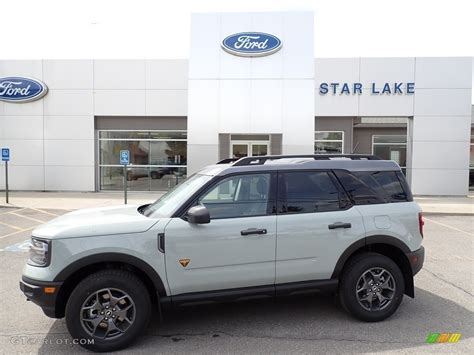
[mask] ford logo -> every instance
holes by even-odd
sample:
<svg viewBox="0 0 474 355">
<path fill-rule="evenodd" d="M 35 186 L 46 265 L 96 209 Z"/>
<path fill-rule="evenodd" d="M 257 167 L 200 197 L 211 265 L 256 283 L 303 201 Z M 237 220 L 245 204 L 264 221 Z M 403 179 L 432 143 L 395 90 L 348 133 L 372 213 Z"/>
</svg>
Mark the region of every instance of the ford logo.
<svg viewBox="0 0 474 355">
<path fill-rule="evenodd" d="M 282 43 L 280 39 L 273 35 L 259 32 L 244 32 L 242 33 L 233 34 L 225 38 L 222 42 L 222 48 L 226 51 L 234 55 L 241 56 L 252 57 L 269 55 L 274 53 L 280 49 L 282 45 Z"/>
<path fill-rule="evenodd" d="M 28 102 L 37 100 L 43 97 L 47 93 L 48 89 L 46 85 L 40 81 L 31 78 L 21 77 L 6 77 L 4 78 L 0 78 L 0 101 L 15 102 Z"/>
</svg>

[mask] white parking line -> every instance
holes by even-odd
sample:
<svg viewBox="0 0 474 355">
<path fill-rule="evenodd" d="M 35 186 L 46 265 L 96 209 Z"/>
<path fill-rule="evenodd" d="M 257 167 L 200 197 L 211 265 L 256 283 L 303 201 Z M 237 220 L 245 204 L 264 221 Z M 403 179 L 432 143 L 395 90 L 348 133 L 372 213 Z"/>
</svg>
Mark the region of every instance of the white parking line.
<svg viewBox="0 0 474 355">
<path fill-rule="evenodd" d="M 30 207 L 29 209 L 42 213 L 47 214 L 58 217 L 62 215 L 61 214 L 57 214 L 53 213 L 38 209 Z M 68 212 L 71 210 L 64 210 Z M 14 211 L 17 212 L 19 211 Z"/>
<path fill-rule="evenodd" d="M 22 228 L 3 222 L 0 222 L 0 224 L 4 225 L 11 228 L 18 230 L 22 230 Z"/>
<path fill-rule="evenodd" d="M 471 233 L 460 229 L 447 224 L 436 221 L 426 217 L 424 217 L 424 219 L 434 223 L 459 232 L 464 233 L 471 236 L 474 236 L 474 233 Z"/>
<path fill-rule="evenodd" d="M 20 217 L 34 221 L 39 223 L 42 224 L 46 223 L 46 221 L 42 221 L 31 217 L 18 214 L 14 212 L 11 212 L 10 214 Z"/>
<path fill-rule="evenodd" d="M 0 215 L 2 215 L 10 213 L 14 211 L 17 212 L 24 210 L 26 208 L 22 208 L 18 209 L 14 209 L 13 211 L 9 211 L 0 213 Z"/>
<path fill-rule="evenodd" d="M 31 230 L 37 227 L 35 226 L 25 229 L 20 230 L 16 232 L 11 233 L 3 236 L 0 236 L 0 239 L 3 239 L 10 236 L 23 232 Z"/>
</svg>

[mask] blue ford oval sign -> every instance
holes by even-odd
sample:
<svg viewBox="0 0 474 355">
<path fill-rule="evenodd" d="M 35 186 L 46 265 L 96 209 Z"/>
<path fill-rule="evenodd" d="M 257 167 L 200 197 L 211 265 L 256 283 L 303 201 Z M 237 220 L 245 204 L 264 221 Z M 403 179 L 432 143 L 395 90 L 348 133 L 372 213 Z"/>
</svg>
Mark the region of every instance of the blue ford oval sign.
<svg viewBox="0 0 474 355">
<path fill-rule="evenodd" d="M 251 57 L 262 56 L 269 55 L 276 52 L 281 48 L 282 44 L 281 40 L 275 36 L 270 34 L 258 32 L 245 32 L 241 33 L 233 34 L 225 38 L 222 42 L 222 48 L 226 51 L 234 55 L 240 56 Z"/>
<path fill-rule="evenodd" d="M 46 85 L 40 81 L 31 78 L 21 77 L 5 77 L 0 79 L 0 101 L 15 102 L 25 102 L 34 101 L 39 99 L 43 97 L 47 93 L 48 89 Z"/>
</svg>

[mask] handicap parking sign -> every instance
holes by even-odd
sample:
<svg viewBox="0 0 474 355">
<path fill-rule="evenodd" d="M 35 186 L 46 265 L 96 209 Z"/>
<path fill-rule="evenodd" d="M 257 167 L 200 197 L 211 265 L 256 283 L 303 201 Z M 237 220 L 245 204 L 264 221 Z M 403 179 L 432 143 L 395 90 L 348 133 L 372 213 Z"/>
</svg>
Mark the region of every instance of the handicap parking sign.
<svg viewBox="0 0 474 355">
<path fill-rule="evenodd" d="M 10 149 L 8 148 L 3 148 L 1 149 L 2 153 L 2 161 L 9 161 L 10 159 Z"/>
<path fill-rule="evenodd" d="M 129 160 L 129 151 L 127 150 L 121 150 L 120 153 L 120 164 L 123 165 L 129 165 L 130 161 Z"/>
</svg>

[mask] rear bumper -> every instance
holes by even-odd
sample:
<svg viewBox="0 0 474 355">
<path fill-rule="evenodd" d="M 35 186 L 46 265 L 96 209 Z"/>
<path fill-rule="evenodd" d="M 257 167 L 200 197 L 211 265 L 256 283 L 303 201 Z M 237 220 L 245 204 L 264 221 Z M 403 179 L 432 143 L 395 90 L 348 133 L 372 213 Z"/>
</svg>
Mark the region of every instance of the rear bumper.
<svg viewBox="0 0 474 355">
<path fill-rule="evenodd" d="M 405 253 L 410 263 L 412 270 L 412 275 L 415 276 L 421 269 L 423 265 L 425 256 L 425 250 L 423 246 L 422 246 L 417 250 L 409 253 Z"/>
<path fill-rule="evenodd" d="M 31 301 L 41 307 L 44 313 L 49 317 L 54 318 L 58 318 L 56 310 L 56 304 L 57 296 L 62 285 L 62 282 L 47 282 L 34 280 L 23 276 L 19 283 L 21 291 L 23 292 L 27 299 Z M 45 288 L 54 288 L 54 293 L 49 293 L 45 292 Z"/>
</svg>

